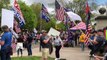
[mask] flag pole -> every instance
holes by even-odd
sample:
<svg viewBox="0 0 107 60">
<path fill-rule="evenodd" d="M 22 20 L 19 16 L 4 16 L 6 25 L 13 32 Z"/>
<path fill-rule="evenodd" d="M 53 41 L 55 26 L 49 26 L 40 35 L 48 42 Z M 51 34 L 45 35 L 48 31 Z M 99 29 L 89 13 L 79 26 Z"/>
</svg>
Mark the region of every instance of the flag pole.
<svg viewBox="0 0 107 60">
<path fill-rule="evenodd" d="M 79 29 L 81 33 L 85 33 L 80 29 Z M 72 22 L 76 25 L 77 25 L 75 21 Z M 81 20 L 80 22 L 82 22 Z"/>
</svg>

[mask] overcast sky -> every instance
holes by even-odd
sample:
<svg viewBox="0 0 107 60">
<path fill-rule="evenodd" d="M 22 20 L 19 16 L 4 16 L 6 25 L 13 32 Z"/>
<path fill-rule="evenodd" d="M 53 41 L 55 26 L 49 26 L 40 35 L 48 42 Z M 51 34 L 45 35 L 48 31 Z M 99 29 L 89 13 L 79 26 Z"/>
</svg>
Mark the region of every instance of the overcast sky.
<svg viewBox="0 0 107 60">
<path fill-rule="evenodd" d="M 48 3 L 54 3 L 56 1 L 54 0 L 21 0 L 26 2 L 25 3 L 28 5 L 30 5 L 35 2 L 36 3 L 43 3 L 47 8 L 49 12 L 53 11 L 54 9 L 53 8 L 48 6 Z M 69 1 L 72 2 L 72 0 L 64 0 L 67 4 Z M 11 4 L 13 4 L 14 0 L 10 0 Z M 62 0 L 57 0 L 60 1 Z"/>
<path fill-rule="evenodd" d="M 35 2 L 36 3 L 42 3 L 47 7 L 48 7 L 48 10 L 51 11 L 53 10 L 53 8 L 48 6 L 48 2 L 49 3 L 54 3 L 55 1 L 56 0 L 21 0 L 26 2 L 25 3 L 28 5 L 30 5 Z M 107 4 L 107 0 L 93 0 L 93 2 L 97 3 L 99 5 L 103 5 Z M 64 0 L 64 3 L 72 2 L 74 0 Z M 15 0 L 10 0 L 11 4 L 13 4 L 13 1 Z M 58 0 L 56 1 L 61 1 L 62 0 Z M 92 0 L 87 0 L 90 1 Z"/>
<path fill-rule="evenodd" d="M 38 2 L 41 3 L 46 4 L 55 2 L 55 0 L 23 0 L 21 1 L 25 1 L 25 4 L 26 2 L 29 6 L 30 5 L 35 2 L 38 3 Z M 69 1 L 73 1 L 71 0 L 64 0 L 67 4 Z M 14 0 L 10 0 L 11 2 L 12 4 Z M 57 0 L 60 1 L 62 0 Z"/>
</svg>

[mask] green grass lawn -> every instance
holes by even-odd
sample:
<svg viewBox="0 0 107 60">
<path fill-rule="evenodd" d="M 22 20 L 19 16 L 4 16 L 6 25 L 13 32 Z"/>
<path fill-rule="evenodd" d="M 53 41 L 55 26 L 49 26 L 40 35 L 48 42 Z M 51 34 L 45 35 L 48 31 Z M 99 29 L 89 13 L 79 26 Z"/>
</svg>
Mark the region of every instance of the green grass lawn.
<svg viewBox="0 0 107 60">
<path fill-rule="evenodd" d="M 12 60 L 41 60 L 41 57 L 31 56 L 28 56 L 24 57 L 12 57 Z M 54 60 L 54 58 L 49 58 L 49 60 Z"/>
</svg>

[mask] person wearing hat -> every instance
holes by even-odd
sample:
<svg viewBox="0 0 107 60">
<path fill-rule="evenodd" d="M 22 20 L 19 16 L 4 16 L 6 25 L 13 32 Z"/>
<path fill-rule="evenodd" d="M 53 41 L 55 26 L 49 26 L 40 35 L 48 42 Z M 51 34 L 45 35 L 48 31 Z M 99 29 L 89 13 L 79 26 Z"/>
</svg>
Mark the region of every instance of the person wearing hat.
<svg viewBox="0 0 107 60">
<path fill-rule="evenodd" d="M 40 39 L 40 43 L 42 48 L 42 60 L 48 60 L 49 48 L 49 46 L 50 42 L 49 42 L 51 38 L 51 36 L 48 36 L 46 31 L 44 30 L 42 30 L 42 35 Z"/>
<path fill-rule="evenodd" d="M 12 52 L 11 44 L 12 38 L 12 34 L 13 33 L 9 32 L 9 29 L 7 25 L 5 25 L 1 27 L 2 31 L 4 32 L 2 36 L 1 37 L 0 43 L 1 47 L 1 60 L 11 60 L 11 57 L 10 56 Z"/>
</svg>

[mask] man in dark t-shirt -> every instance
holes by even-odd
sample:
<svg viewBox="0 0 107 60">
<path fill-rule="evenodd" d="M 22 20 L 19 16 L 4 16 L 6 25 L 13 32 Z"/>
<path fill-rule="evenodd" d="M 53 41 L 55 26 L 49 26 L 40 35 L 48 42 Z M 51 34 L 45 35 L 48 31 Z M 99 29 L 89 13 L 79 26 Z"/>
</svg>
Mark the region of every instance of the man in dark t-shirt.
<svg viewBox="0 0 107 60">
<path fill-rule="evenodd" d="M 30 33 L 29 33 L 27 37 L 27 41 L 26 39 L 27 44 L 27 48 L 28 56 L 31 56 L 32 54 L 32 44 L 33 38 Z"/>
<path fill-rule="evenodd" d="M 51 38 L 52 37 L 47 36 L 47 34 L 45 30 L 43 30 L 42 33 L 42 35 L 40 39 L 40 44 L 42 48 L 42 59 L 44 60 L 48 60 L 49 48 L 49 42 Z"/>
<path fill-rule="evenodd" d="M 49 42 L 46 43 L 42 42 L 48 38 L 48 36 L 41 36 L 40 41 L 41 39 L 41 44 L 42 48 L 49 48 Z"/>
<path fill-rule="evenodd" d="M 97 54 L 104 51 L 101 51 L 102 47 L 104 43 L 105 39 L 103 35 L 103 31 L 102 30 L 98 30 L 97 32 L 97 36 L 93 39 L 95 40 L 92 40 L 92 44 L 93 43 L 95 47 L 93 53 L 99 55 Z"/>
</svg>

